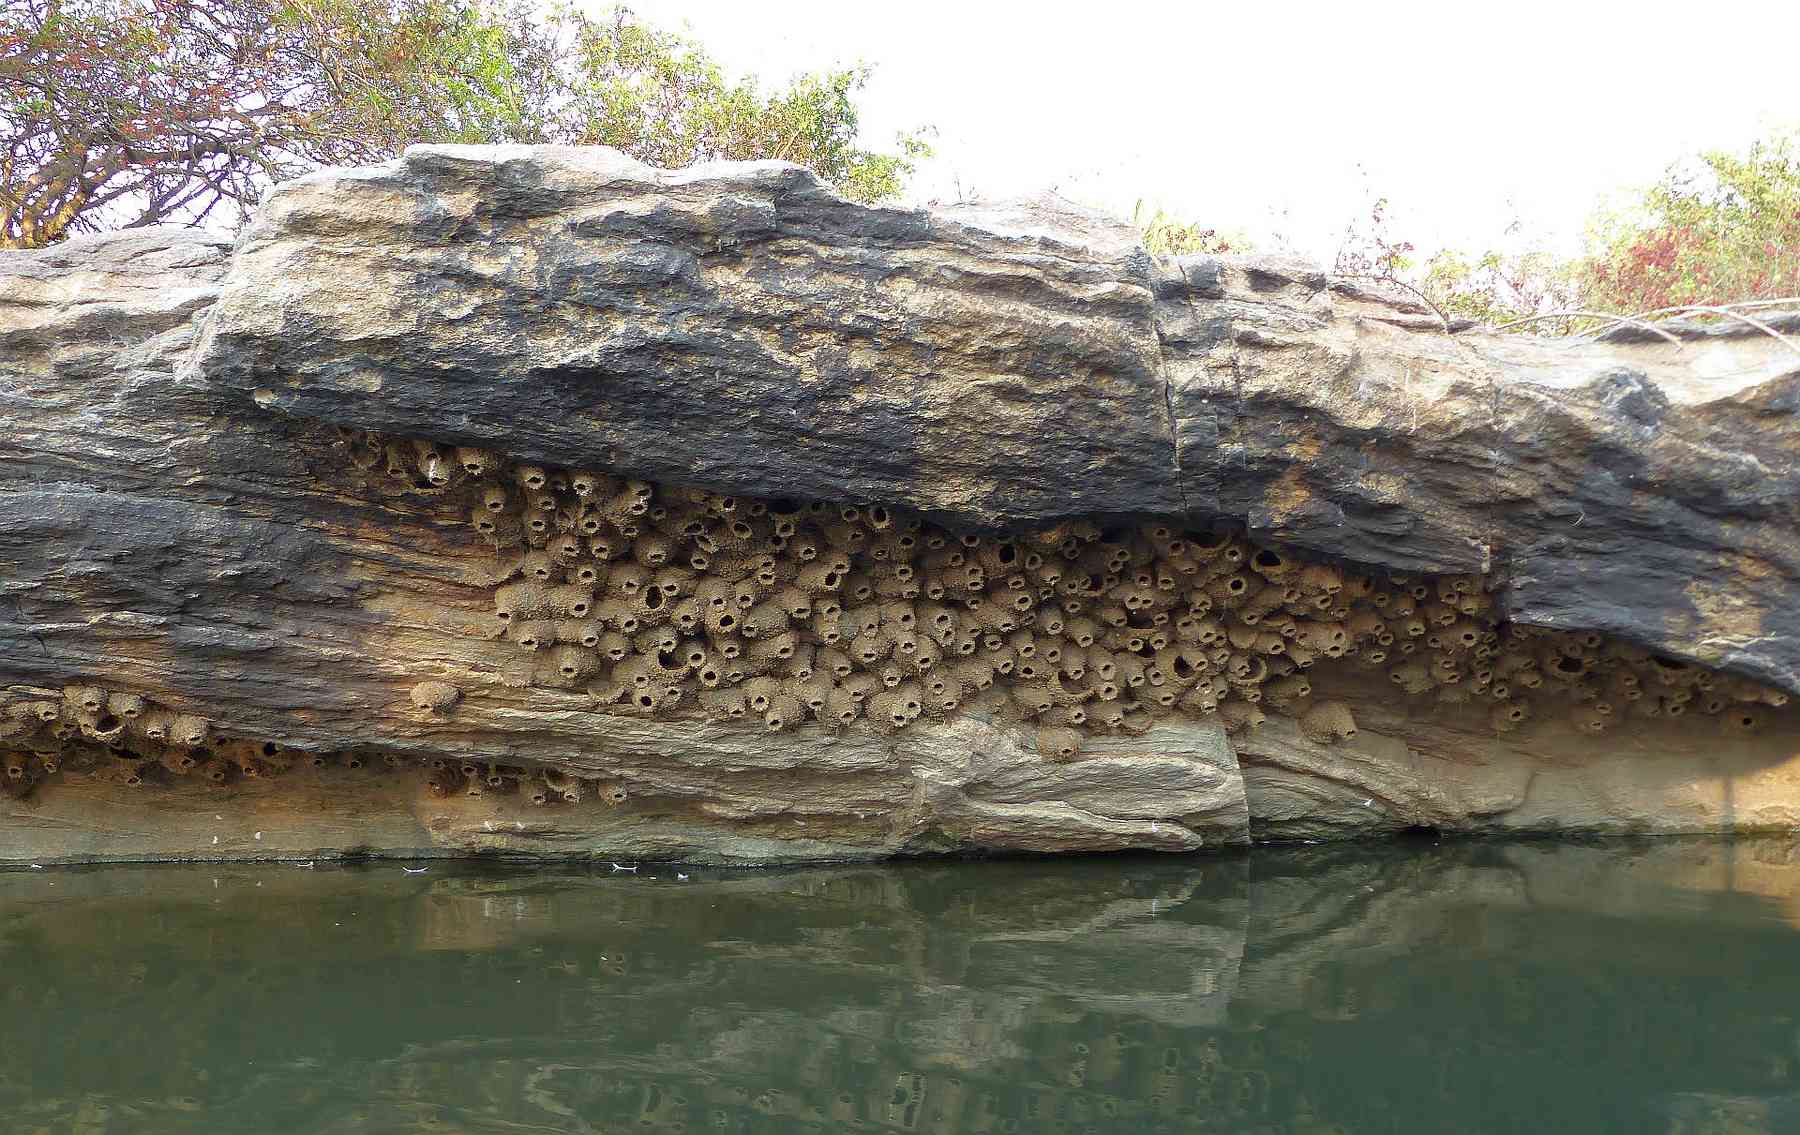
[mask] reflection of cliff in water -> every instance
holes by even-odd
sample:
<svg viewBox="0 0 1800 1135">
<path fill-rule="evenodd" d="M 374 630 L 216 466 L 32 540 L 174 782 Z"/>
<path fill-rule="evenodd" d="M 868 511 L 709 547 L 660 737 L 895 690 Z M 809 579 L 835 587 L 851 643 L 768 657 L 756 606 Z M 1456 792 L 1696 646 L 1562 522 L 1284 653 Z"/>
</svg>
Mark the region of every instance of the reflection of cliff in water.
<svg viewBox="0 0 1800 1135">
<path fill-rule="evenodd" d="M 894 1128 L 949 1132 L 1058 1131 L 1777 1130 L 1794 1092 L 1800 951 L 1789 895 L 1800 876 L 1792 844 L 1659 842 L 1601 847 L 1477 844 L 1406 848 L 1309 848 L 1189 862 L 1121 857 L 1076 864 L 986 863 L 675 878 L 622 875 L 402 874 L 399 869 L 110 869 L 0 874 L 0 1131 L 788 1131 Z"/>
</svg>

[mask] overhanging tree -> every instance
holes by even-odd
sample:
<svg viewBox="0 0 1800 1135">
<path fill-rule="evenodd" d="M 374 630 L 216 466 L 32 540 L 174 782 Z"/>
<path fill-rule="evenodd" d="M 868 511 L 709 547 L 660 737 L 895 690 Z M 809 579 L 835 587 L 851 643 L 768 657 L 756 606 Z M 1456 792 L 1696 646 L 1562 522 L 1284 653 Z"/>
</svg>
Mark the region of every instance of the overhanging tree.
<svg viewBox="0 0 1800 1135">
<path fill-rule="evenodd" d="M 807 74 L 772 92 L 727 77 L 698 44 L 639 22 L 624 8 L 593 19 L 566 7 L 543 16 L 519 0 L 7 0 L 0 12 L 0 247 L 38 247 L 77 232 L 246 212 L 272 181 L 318 165 L 383 160 L 414 142 L 600 143 L 668 167 L 717 158 L 776 157 L 806 165 L 849 196 L 868 201 L 893 194 L 925 146 L 916 136 L 903 136 L 893 154 L 860 148 L 855 95 L 868 76 L 856 69 Z"/>
<path fill-rule="evenodd" d="M 1600 214 L 1590 235 L 1591 253 L 1580 263 L 1578 275 L 1585 302 L 1611 311 L 1646 312 L 1691 305 L 1709 305 L 1800 296 L 1800 133 L 1784 133 L 1760 140 L 1742 152 L 1710 151 L 1691 162 L 1676 164 L 1629 209 Z"/>
</svg>

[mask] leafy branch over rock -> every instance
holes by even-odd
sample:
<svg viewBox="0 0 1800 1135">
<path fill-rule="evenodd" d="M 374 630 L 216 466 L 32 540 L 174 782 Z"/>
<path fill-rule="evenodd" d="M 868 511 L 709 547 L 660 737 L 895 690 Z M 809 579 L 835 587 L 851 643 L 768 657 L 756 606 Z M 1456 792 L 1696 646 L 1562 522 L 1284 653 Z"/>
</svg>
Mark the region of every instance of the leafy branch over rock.
<svg viewBox="0 0 1800 1135">
<path fill-rule="evenodd" d="M 43 246 L 79 232 L 247 213 L 271 182 L 320 166 L 384 160 L 415 142 L 606 144 L 666 168 L 712 159 L 778 158 L 807 166 L 851 199 L 870 201 L 894 195 L 927 145 L 919 134 L 902 135 L 892 153 L 859 147 L 856 97 L 869 75 L 861 68 L 809 72 L 770 92 L 727 76 L 699 44 L 641 22 L 623 7 L 592 18 L 568 6 L 541 13 L 519 0 L 11 0 L 0 14 L 0 248 Z"/>
</svg>

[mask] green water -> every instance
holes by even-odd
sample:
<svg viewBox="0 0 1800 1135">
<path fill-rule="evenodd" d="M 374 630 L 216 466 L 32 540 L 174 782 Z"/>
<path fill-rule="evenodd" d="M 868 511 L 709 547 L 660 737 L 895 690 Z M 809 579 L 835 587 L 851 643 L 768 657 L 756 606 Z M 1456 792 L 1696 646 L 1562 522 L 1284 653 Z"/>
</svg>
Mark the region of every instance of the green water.
<svg viewBox="0 0 1800 1135">
<path fill-rule="evenodd" d="M 0 873 L 0 1131 L 11 1132 L 936 1132 L 1800 1132 L 1800 849 L 1795 844 L 1658 842 L 1628 845 L 1460 844 L 1267 850 L 1239 857 L 940 864 L 750 873 L 646 867 L 636 874 L 367 866 L 67 869 Z"/>
</svg>

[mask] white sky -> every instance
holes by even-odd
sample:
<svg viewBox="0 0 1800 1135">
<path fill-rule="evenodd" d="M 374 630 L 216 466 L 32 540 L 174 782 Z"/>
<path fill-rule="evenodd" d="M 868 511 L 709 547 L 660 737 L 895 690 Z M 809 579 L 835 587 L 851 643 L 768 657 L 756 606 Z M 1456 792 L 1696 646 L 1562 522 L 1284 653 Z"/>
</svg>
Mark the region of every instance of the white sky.
<svg viewBox="0 0 1800 1135">
<path fill-rule="evenodd" d="M 1652 180 L 1672 161 L 1697 149 L 1741 146 L 1773 126 L 1800 124 L 1800 2 L 1692 3 L 1514 0 L 1508 3 L 1234 2 L 903 0 L 631 0 L 629 7 L 652 23 L 691 32 L 731 71 L 779 83 L 799 71 L 864 61 L 876 69 L 863 97 L 864 145 L 885 147 L 899 128 L 933 124 L 939 153 L 914 180 L 916 198 L 1003 197 L 1054 189 L 1078 201 L 1127 216 L 1139 197 L 1172 213 L 1329 261 L 1346 222 L 1381 194 L 1391 199 L 1396 232 L 1426 249 L 1445 243 L 1475 249 L 1499 245 L 1515 218 L 1536 241 L 1570 251 L 1591 209 L 1605 195 Z"/>
</svg>

